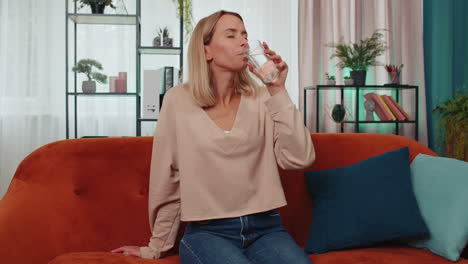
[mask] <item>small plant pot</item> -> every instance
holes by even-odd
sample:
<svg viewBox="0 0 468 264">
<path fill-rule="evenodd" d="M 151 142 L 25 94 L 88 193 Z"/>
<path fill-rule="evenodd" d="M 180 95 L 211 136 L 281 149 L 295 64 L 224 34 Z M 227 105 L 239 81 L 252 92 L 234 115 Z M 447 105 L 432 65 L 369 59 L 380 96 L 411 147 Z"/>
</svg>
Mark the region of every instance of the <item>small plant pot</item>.
<svg viewBox="0 0 468 264">
<path fill-rule="evenodd" d="M 354 79 L 344 79 L 344 84 L 347 85 L 354 85 Z"/>
<path fill-rule="evenodd" d="M 163 41 L 163 46 L 166 47 L 173 47 L 173 39 L 171 38 L 164 38 Z"/>
<path fill-rule="evenodd" d="M 153 41 L 153 46 L 155 47 L 159 47 L 163 46 L 161 44 L 161 38 L 162 37 L 158 36 L 154 38 Z"/>
<path fill-rule="evenodd" d="M 350 75 L 354 81 L 354 84 L 357 85 L 361 86 L 365 85 L 366 79 L 366 71 L 364 70 L 361 70 L 357 71 L 352 71 L 351 70 Z"/>
<path fill-rule="evenodd" d="M 89 5 L 93 14 L 103 14 L 104 12 L 105 6 L 104 4 L 94 3 L 90 3 Z"/>
<path fill-rule="evenodd" d="M 83 93 L 95 93 L 96 91 L 96 82 L 94 81 L 83 81 L 82 85 L 82 89 Z"/>
<path fill-rule="evenodd" d="M 326 84 L 329 85 L 335 85 L 336 84 L 336 80 L 326 80 Z"/>
</svg>

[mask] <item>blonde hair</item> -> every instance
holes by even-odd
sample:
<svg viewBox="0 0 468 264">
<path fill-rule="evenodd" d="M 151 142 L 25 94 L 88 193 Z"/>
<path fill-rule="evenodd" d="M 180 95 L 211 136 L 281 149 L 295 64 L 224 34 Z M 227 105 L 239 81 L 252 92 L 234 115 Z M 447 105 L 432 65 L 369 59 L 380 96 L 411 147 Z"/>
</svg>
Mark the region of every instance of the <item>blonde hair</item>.
<svg viewBox="0 0 468 264">
<path fill-rule="evenodd" d="M 214 29 L 218 21 L 222 16 L 227 14 L 236 16 L 243 22 L 242 18 L 238 13 L 221 10 L 210 15 L 200 20 L 197 24 L 193 32 L 189 43 L 188 52 L 188 70 L 189 78 L 187 84 L 189 90 L 197 105 L 201 107 L 209 107 L 216 104 L 216 100 L 211 81 L 211 74 L 208 63 L 205 57 L 205 51 L 204 46 L 209 44 L 214 33 Z M 236 93 L 240 93 L 249 96 L 255 96 L 258 94 L 260 87 L 250 74 L 246 68 L 234 76 L 234 88 Z"/>
</svg>

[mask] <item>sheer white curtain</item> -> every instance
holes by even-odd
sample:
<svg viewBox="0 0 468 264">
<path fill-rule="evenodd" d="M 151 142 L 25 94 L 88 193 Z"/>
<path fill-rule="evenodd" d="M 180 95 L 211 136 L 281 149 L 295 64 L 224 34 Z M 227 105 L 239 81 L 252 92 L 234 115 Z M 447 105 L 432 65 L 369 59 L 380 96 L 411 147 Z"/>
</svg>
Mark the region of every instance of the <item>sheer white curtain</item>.
<svg viewBox="0 0 468 264">
<path fill-rule="evenodd" d="M 390 47 L 378 60 L 385 64 L 404 64 L 402 78 L 404 84 L 414 84 L 419 86 L 419 141 L 427 145 L 427 130 L 425 106 L 425 99 L 422 24 L 422 0 L 384 0 L 380 1 L 366 0 L 299 0 L 299 53 L 301 97 L 301 110 L 303 99 L 302 87 L 324 84 L 324 73 L 329 72 L 336 75 L 337 84 L 343 84 L 344 71 L 336 68 L 337 59 L 329 60 L 332 50 L 324 45 L 332 42 L 337 43 L 342 36 L 345 42 L 355 42 L 368 37 L 377 29 L 388 29 L 384 32 L 385 38 Z M 331 91 L 322 94 L 323 110 L 320 115 L 320 132 L 339 132 L 340 125 L 334 122 L 330 116 L 330 112 L 334 104 L 339 103 L 340 99 L 340 93 Z M 375 84 L 380 85 L 388 82 L 388 76 L 383 67 L 369 67 L 367 74 L 367 84 Z M 307 124 L 311 131 L 316 132 L 315 103 L 315 92 L 311 91 L 307 93 Z M 404 109 L 408 110 L 410 116 L 415 117 L 414 93 L 411 91 L 403 92 L 401 99 Z M 364 129 L 369 132 L 391 133 L 394 128 L 394 124 L 380 124 L 378 125 L 366 125 Z M 348 117 L 354 120 L 354 94 L 350 93 L 348 99 L 344 102 L 348 109 Z M 413 138 L 415 128 L 413 124 L 400 125 L 400 134 Z M 345 126 L 345 132 L 354 132 L 353 126 Z M 391 94 L 377 91 L 381 94 Z M 361 120 L 365 117 L 361 116 Z"/>
<path fill-rule="evenodd" d="M 32 0 L 1 0 L 0 5 L 0 197 L 3 196 L 17 166 L 32 150 L 47 143 L 64 138 L 65 131 L 64 74 L 64 2 L 51 0 L 36 1 Z"/>
<path fill-rule="evenodd" d="M 0 0 L 0 7 L 0 198 L 4 194 L 19 163 L 32 151 L 45 144 L 65 138 L 65 1 L 47 0 Z M 298 100 L 297 9 L 298 1 L 270 0 L 242 0 L 238 1 L 218 0 L 193 0 L 194 22 L 218 10 L 223 9 L 239 12 L 243 17 L 250 36 L 265 40 L 288 64 L 290 68 L 287 87 L 293 101 L 297 104 Z M 102 63 L 104 68 L 103 73 L 112 76 L 123 70 L 128 73 L 128 91 L 136 91 L 135 78 L 135 28 L 131 26 L 95 26 L 79 25 L 77 33 L 77 59 L 92 58 Z M 78 97 L 78 137 L 86 135 L 135 135 L 135 100 L 131 98 L 119 97 L 120 98 Z M 167 26 L 174 39 L 174 46 L 178 46 L 178 26 L 174 4 L 169 0 L 142 0 L 142 46 L 151 46 L 157 28 Z M 142 55 L 141 62 L 141 70 L 159 68 L 163 66 L 178 66 L 178 56 Z M 69 21 L 69 67 L 73 65 L 72 25 Z M 135 0 L 125 0 L 125 6 L 129 14 L 135 14 Z M 143 125 L 142 135 L 151 135 L 156 123 Z M 74 138 L 73 115 L 70 115 L 70 136 Z M 76 90 L 81 91 L 81 82 L 84 76 L 78 74 Z M 108 85 L 97 84 L 97 91 L 108 91 Z M 69 90 L 73 89 L 73 73 L 69 71 Z M 119 5 L 118 10 L 106 9 L 106 13 L 124 12 Z M 78 12 L 90 13 L 86 7 Z M 73 99 L 68 107 L 73 110 Z M 74 3 L 70 0 L 70 7 Z M 120 5 L 121 1 L 115 1 Z"/>
</svg>

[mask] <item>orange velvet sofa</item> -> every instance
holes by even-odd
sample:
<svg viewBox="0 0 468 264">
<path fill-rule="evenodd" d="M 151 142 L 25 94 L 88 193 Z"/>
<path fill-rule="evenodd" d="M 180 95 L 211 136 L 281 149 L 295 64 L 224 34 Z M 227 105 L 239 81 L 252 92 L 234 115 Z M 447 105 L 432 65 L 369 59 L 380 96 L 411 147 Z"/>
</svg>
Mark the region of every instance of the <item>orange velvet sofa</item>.
<svg viewBox="0 0 468 264">
<path fill-rule="evenodd" d="M 45 145 L 27 156 L 17 169 L 7 192 L 0 202 L 0 263 L 37 264 L 42 263 L 58 264 L 155 263 L 165 264 L 180 263 L 175 247 L 172 255 L 159 260 L 148 260 L 108 252 L 122 245 L 146 245 L 150 236 L 147 207 L 148 183 L 152 143 L 153 137 L 132 137 L 128 138 L 104 138 L 63 140 Z M 410 148 L 411 160 L 419 153 L 435 155 L 431 150 L 415 141 L 401 136 L 378 134 L 312 134 L 317 156 L 316 161 L 308 170 L 320 170 L 346 166 L 376 155 L 405 146 Z M 314 264 L 367 264 L 374 263 L 385 264 L 395 263 L 442 264 L 451 262 L 428 251 L 402 246 L 381 246 L 377 247 L 337 251 L 323 254 L 311 254 L 310 258 Z M 312 203 L 306 190 L 303 170 L 287 171 L 280 170 L 288 205 L 280 209 L 284 225 L 300 246 L 305 246 L 312 214 L 311 209 Z M 182 236 L 185 226 L 183 222 L 178 239 Z M 468 260 L 463 258 L 457 263 L 468 264 Z"/>
</svg>

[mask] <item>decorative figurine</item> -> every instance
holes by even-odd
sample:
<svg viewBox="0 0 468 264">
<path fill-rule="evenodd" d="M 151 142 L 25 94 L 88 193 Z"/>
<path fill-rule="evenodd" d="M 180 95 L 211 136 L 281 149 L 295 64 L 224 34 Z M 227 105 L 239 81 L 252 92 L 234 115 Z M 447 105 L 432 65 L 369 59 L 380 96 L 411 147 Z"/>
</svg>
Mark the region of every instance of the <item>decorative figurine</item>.
<svg viewBox="0 0 468 264">
<path fill-rule="evenodd" d="M 366 100 L 364 104 L 364 107 L 366 111 L 366 121 L 374 121 L 373 111 L 375 110 L 375 102 L 372 100 Z"/>
</svg>

